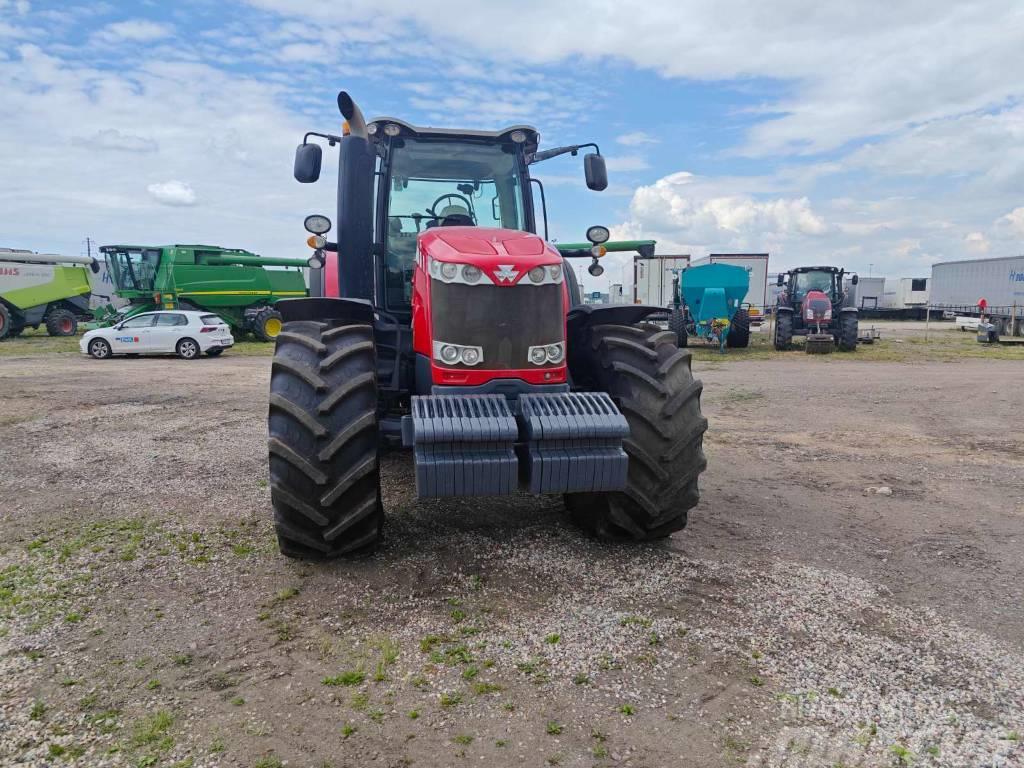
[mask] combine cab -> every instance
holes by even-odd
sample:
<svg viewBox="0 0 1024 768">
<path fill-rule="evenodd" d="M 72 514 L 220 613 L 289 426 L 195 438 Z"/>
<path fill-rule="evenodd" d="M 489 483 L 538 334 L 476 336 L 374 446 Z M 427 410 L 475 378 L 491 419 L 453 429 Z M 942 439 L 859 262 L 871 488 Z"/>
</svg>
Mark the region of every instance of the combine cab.
<svg viewBox="0 0 1024 768">
<path fill-rule="evenodd" d="M 698 498 L 697 478 L 706 465 L 701 443 L 707 423 L 700 411 L 701 384 L 691 375 L 689 354 L 677 348 L 672 334 L 645 320 L 663 310 L 654 306 L 583 306 L 569 257 L 587 257 L 592 274 L 599 274 L 609 235 L 605 227 L 590 227 L 587 245 L 561 252 L 537 234 L 534 191 L 544 189 L 529 173 L 535 163 L 592 146 L 584 161 L 588 188 L 602 191 L 607 185 L 604 161 L 595 145 L 576 145 L 538 151 L 538 132 L 524 125 L 493 132 L 421 128 L 393 118 L 367 122 L 347 92 L 337 98 L 346 125 L 342 136 L 309 133 L 296 151 L 295 179 L 306 184 L 319 178 L 323 149 L 309 138 L 318 135 L 339 150 L 338 213 L 335 242 L 327 239 L 332 222 L 316 214 L 305 221 L 314 251 L 310 298 L 277 303 L 285 322 L 273 357 L 268 420 L 270 474 L 275 523 L 283 554 L 323 559 L 373 550 L 380 538 L 384 515 L 380 486 L 380 455 L 387 449 L 411 450 L 418 494 L 424 497 L 561 493 L 574 520 L 594 536 L 613 541 L 655 540 L 682 528 Z M 542 194 L 536 208 L 547 218 Z"/>
</svg>

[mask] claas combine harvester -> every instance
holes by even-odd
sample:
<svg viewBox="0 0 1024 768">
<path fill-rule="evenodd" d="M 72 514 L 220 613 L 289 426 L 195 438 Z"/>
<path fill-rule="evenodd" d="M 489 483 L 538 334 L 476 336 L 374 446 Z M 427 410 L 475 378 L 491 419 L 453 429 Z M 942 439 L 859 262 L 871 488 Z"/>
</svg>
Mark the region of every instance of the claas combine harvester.
<svg viewBox="0 0 1024 768">
<path fill-rule="evenodd" d="M 662 307 L 583 305 L 569 258 L 588 258 L 596 275 L 610 235 L 605 227 L 590 227 L 587 246 L 559 249 L 538 235 L 538 217 L 547 228 L 542 185 L 529 174 L 536 162 L 593 147 L 583 158 L 588 188 L 602 191 L 607 185 L 604 160 L 593 143 L 539 151 L 537 130 L 521 125 L 494 132 L 420 128 L 389 117 L 366 122 L 350 95 L 341 91 L 337 102 L 345 122 L 342 136 L 308 133 L 296 152 L 294 172 L 298 182 L 315 182 L 321 173 L 322 147 L 310 139 L 317 136 L 339 150 L 336 237 L 326 216 L 306 217 L 314 261 L 310 298 L 278 301 L 284 323 L 273 356 L 269 406 L 269 461 L 275 524 L 283 554 L 319 558 L 370 551 L 380 539 L 384 516 L 379 475 L 381 452 L 403 446 L 414 453 L 416 492 L 422 497 L 501 495 L 523 490 L 536 494 L 563 494 L 572 517 L 589 533 L 607 540 L 650 540 L 682 528 L 698 498 L 698 476 L 706 465 L 701 444 L 707 423 L 700 410 L 701 383 L 692 377 L 689 352 L 677 348 L 674 334 L 645 321 Z"/>
</svg>

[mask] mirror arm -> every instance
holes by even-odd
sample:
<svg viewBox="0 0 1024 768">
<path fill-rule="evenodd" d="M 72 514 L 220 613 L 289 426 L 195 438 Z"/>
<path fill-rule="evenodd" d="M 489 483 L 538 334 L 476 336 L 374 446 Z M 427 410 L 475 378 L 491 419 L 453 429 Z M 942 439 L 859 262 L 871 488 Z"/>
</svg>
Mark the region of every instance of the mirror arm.
<svg viewBox="0 0 1024 768">
<path fill-rule="evenodd" d="M 563 154 L 570 153 L 575 157 L 579 150 L 584 148 L 593 147 L 597 155 L 601 155 L 599 147 L 596 143 L 592 142 L 578 145 L 570 145 L 551 149 L 534 153 L 529 159 L 528 164 L 544 161 Z"/>
<path fill-rule="evenodd" d="M 341 137 L 334 135 L 310 131 L 305 134 L 303 138 L 303 145 L 307 144 L 310 136 L 314 136 L 327 139 L 329 146 L 335 146 L 336 143 L 341 141 Z"/>
</svg>

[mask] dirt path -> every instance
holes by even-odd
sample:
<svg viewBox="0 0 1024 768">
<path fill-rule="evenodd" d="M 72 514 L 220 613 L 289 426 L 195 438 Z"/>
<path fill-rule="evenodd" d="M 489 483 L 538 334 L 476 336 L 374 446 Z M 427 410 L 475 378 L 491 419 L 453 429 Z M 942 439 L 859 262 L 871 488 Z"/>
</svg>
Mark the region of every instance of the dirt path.
<svg viewBox="0 0 1024 768">
<path fill-rule="evenodd" d="M 589 542 L 565 521 L 560 500 L 530 498 L 414 502 L 409 459 L 395 455 L 386 462 L 387 541 L 376 557 L 353 563 L 309 566 L 278 557 L 270 523 L 265 461 L 266 358 L 86 361 L 75 357 L 0 359 L 0 510 L 0 763 L 164 766 L 561 765 L 893 765 L 1011 764 L 1022 759 L 1024 660 L 1024 434 L 1020 428 L 1020 363 L 992 361 L 911 365 L 838 359 L 825 363 L 796 353 L 786 359 L 698 364 L 710 423 L 702 500 L 687 530 L 656 546 L 613 548 Z"/>
</svg>

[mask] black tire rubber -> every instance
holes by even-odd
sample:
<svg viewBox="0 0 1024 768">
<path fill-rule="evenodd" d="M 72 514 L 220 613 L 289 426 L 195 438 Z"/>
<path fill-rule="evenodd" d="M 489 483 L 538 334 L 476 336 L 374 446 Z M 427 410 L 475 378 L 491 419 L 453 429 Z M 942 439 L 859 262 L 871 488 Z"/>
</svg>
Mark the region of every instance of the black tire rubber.
<svg viewBox="0 0 1024 768">
<path fill-rule="evenodd" d="M 95 359 L 108 359 L 112 357 L 112 350 L 110 344 L 103 339 L 92 339 L 88 345 L 88 349 L 89 355 Z M 99 354 L 93 349 L 102 349 L 106 351 L 101 354 Z"/>
<path fill-rule="evenodd" d="M 686 328 L 686 317 L 682 307 L 677 307 L 671 312 L 668 323 L 668 327 L 676 336 L 677 347 L 686 348 L 688 345 L 688 336 Z"/>
<path fill-rule="evenodd" d="M 218 357 L 223 353 L 224 349 L 222 348 L 212 348 L 205 353 L 208 357 Z"/>
<path fill-rule="evenodd" d="M 692 376 L 690 351 L 678 349 L 675 334 L 648 323 L 637 326 L 603 325 L 587 330 L 583 344 L 577 344 L 570 360 L 573 378 L 584 389 L 608 392 L 624 414 L 630 426 L 630 435 L 623 444 L 629 458 L 627 487 L 623 492 L 567 494 L 564 501 L 574 521 L 587 533 L 605 541 L 647 541 L 666 537 L 686 526 L 688 510 L 699 502 L 698 476 L 707 466 L 701 443 L 708 424 L 700 409 L 701 382 Z"/>
<path fill-rule="evenodd" d="M 381 537 L 384 518 L 379 479 L 376 360 L 372 325 L 299 321 L 286 323 L 277 338 L 272 367 L 268 421 L 270 485 L 280 552 L 291 557 L 319 559 L 366 554 L 375 549 Z"/>
<path fill-rule="evenodd" d="M 4 304 L 0 303 L 0 340 L 6 338 L 11 335 L 11 314 L 7 307 Z"/>
<path fill-rule="evenodd" d="M 280 312 L 270 307 L 263 307 L 256 315 L 253 321 L 252 332 L 257 339 L 264 341 L 274 341 L 277 335 L 271 333 L 266 330 L 266 325 L 269 320 L 274 319 L 282 324 L 282 316 Z"/>
<path fill-rule="evenodd" d="M 730 348 L 746 348 L 749 346 L 750 332 L 750 320 L 748 310 L 742 308 L 737 310 L 734 316 L 729 329 L 729 333 L 726 339 L 726 346 Z"/>
<path fill-rule="evenodd" d="M 175 349 L 177 356 L 182 359 L 189 360 L 198 359 L 202 353 L 199 343 L 190 337 L 184 337 L 177 342 Z M 187 346 L 190 341 L 192 347 Z M 194 347 L 194 352 L 189 351 Z"/>
<path fill-rule="evenodd" d="M 840 351 L 850 352 L 856 350 L 858 342 L 859 329 L 858 314 L 851 312 L 843 312 L 840 316 L 840 331 L 838 341 L 838 346 Z"/>
<path fill-rule="evenodd" d="M 777 312 L 775 327 L 775 331 L 774 346 L 776 350 L 781 351 L 788 349 L 792 343 L 793 331 L 793 317 L 791 312 Z"/>
<path fill-rule="evenodd" d="M 49 335 L 55 337 L 67 337 L 76 335 L 78 328 L 78 321 L 74 314 L 68 310 L 63 308 L 57 308 L 48 312 L 45 318 L 45 324 Z"/>
</svg>

